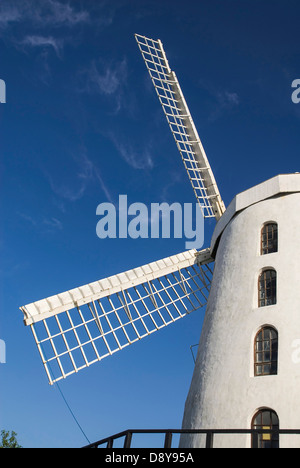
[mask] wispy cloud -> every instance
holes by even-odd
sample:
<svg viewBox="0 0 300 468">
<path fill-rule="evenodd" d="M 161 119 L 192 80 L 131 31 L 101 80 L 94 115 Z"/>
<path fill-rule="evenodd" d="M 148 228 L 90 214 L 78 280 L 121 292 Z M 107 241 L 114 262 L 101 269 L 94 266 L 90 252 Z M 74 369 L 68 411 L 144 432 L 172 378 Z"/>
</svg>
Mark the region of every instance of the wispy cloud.
<svg viewBox="0 0 300 468">
<path fill-rule="evenodd" d="M 127 117 L 135 113 L 136 103 L 130 92 L 128 80 L 129 74 L 128 66 L 126 56 L 122 60 L 116 61 L 106 61 L 102 59 L 93 60 L 85 70 L 82 70 L 78 73 L 76 87 L 78 92 L 101 96 L 103 101 L 108 106 L 107 115 L 114 118 L 118 115 L 125 109 Z M 116 120 L 114 120 L 114 130 L 106 130 L 100 129 L 112 142 L 123 160 L 131 167 L 135 169 L 152 169 L 154 165 L 151 150 L 151 143 L 149 142 L 138 148 L 136 143 L 132 143 L 129 136 L 120 135 L 116 129 Z"/>
<path fill-rule="evenodd" d="M 5 38 L 5 42 L 10 42 L 15 48 L 23 52 L 28 53 L 35 50 L 37 52 L 36 63 L 39 68 L 35 76 L 48 85 L 54 69 L 51 63 L 52 53 L 53 51 L 58 59 L 62 59 L 65 46 L 78 47 L 83 37 L 84 28 L 91 28 L 91 33 L 95 34 L 100 30 L 111 25 L 116 11 L 119 6 L 113 5 L 105 0 L 100 0 L 96 2 L 91 2 L 86 6 L 88 2 L 69 0 L 0 0 L 0 37 Z M 117 71 L 113 69 L 102 72 L 95 67 L 90 69 L 90 79 L 88 84 L 99 92 L 106 93 L 114 93 L 117 86 Z"/>
<path fill-rule="evenodd" d="M 79 24 L 90 22 L 90 14 L 85 10 L 76 8 L 68 2 L 61 2 L 58 0 L 2 0 L 0 7 L 0 24 L 2 28 L 6 28 L 10 26 L 14 23 L 30 21 L 28 22 L 37 27 L 45 26 L 58 27 L 62 26 L 69 27 L 73 27 Z"/>
<path fill-rule="evenodd" d="M 5 29 L 12 24 L 19 21 L 21 18 L 21 11 L 15 6 L 9 3 L 4 1 L 4 2 L 0 4 L 0 30 Z"/>
<path fill-rule="evenodd" d="M 43 224 L 47 226 L 51 229 L 57 230 L 61 230 L 63 229 L 63 225 L 61 221 L 54 217 L 52 217 L 48 219 L 46 218 L 43 219 Z"/>
<path fill-rule="evenodd" d="M 71 27 L 75 26 L 79 24 L 86 23 L 90 21 L 90 17 L 89 13 L 85 10 L 77 10 L 72 6 L 68 3 L 62 3 L 57 0 L 43 0 L 42 2 L 38 2 L 40 7 L 32 9 L 32 1 L 24 2 L 30 5 L 29 15 L 35 22 L 44 24 L 49 24 L 55 26 L 64 26 Z M 34 2 L 36 5 L 36 0 Z"/>
<path fill-rule="evenodd" d="M 240 102 L 240 97 L 236 92 L 225 89 L 218 88 L 211 83 L 201 81 L 201 87 L 212 97 L 213 103 L 211 106 L 208 116 L 208 121 L 214 121 L 226 114 L 230 111 L 239 106 Z"/>
<path fill-rule="evenodd" d="M 97 94 L 109 98 L 110 104 L 113 104 L 113 114 L 117 114 L 126 103 L 125 97 L 126 93 L 125 92 L 127 84 L 128 74 L 127 58 L 123 58 L 123 60 L 111 62 L 108 63 L 101 59 L 92 61 L 86 69 L 79 72 L 77 76 L 77 91 L 90 94 Z"/>
<path fill-rule="evenodd" d="M 78 39 L 74 41 L 74 33 L 72 36 L 70 30 L 81 25 L 87 25 L 91 22 L 90 13 L 74 2 L 57 0 L 0 0 L 0 36 L 11 42 L 14 47 L 23 51 L 39 49 L 39 55 L 40 71 L 38 75 L 41 80 L 47 85 L 51 76 L 50 57 L 50 51 L 53 50 L 58 58 L 62 58 L 62 54 L 64 46 L 67 42 L 74 45 L 78 43 Z"/>
<path fill-rule="evenodd" d="M 23 213 L 17 212 L 18 217 L 19 216 L 27 222 L 31 224 L 33 226 L 37 226 L 38 223 L 37 222 L 33 217 L 27 214 Z"/>
<path fill-rule="evenodd" d="M 72 157 L 74 164 L 76 164 L 77 168 L 76 174 L 71 178 L 69 177 L 66 182 L 61 183 L 57 180 L 56 176 L 46 173 L 51 189 L 55 195 L 68 202 L 75 202 L 81 199 L 92 182 L 100 183 L 101 188 L 108 201 L 112 202 L 113 198 L 102 177 L 100 170 L 88 156 L 85 148 L 81 148 L 80 152 Z"/>
<path fill-rule="evenodd" d="M 51 51 L 55 53 L 56 57 L 61 59 L 63 54 L 63 50 L 66 43 L 74 45 L 78 44 L 80 35 L 74 35 L 74 29 L 83 26 L 89 25 L 91 21 L 90 13 L 76 2 L 57 0 L 0 0 L 0 36 L 5 37 L 5 41 L 10 41 L 15 48 L 24 52 L 34 50 L 38 51 L 37 59 L 36 63 L 39 67 L 35 75 L 45 84 L 49 84 L 52 76 L 51 57 Z"/>
<path fill-rule="evenodd" d="M 213 95 L 216 103 L 209 116 L 209 121 L 215 121 L 223 115 L 230 111 L 236 107 L 240 105 L 240 100 L 238 94 L 234 92 L 230 92 L 226 90 L 220 91 L 215 91 Z"/>
<path fill-rule="evenodd" d="M 160 199 L 164 202 L 169 201 L 170 197 L 170 193 L 173 189 L 174 191 L 174 186 L 176 186 L 180 187 L 180 182 L 182 178 L 181 175 L 181 171 L 180 173 L 172 171 L 168 174 L 168 178 L 163 187 L 159 195 Z"/>
<path fill-rule="evenodd" d="M 28 224 L 37 229 L 39 229 L 43 231 L 47 230 L 48 231 L 54 231 L 61 230 L 63 229 L 63 225 L 61 221 L 54 217 L 44 218 L 46 217 L 40 218 L 34 218 L 34 217 L 23 212 L 17 212 L 17 215 L 22 219 Z"/>
<path fill-rule="evenodd" d="M 126 59 L 121 60 L 123 61 L 112 64 L 106 65 L 104 63 L 98 64 L 94 61 L 92 63 L 90 68 L 87 72 L 87 89 L 91 91 L 98 92 L 102 94 L 108 95 L 115 94 L 120 87 L 122 83 L 126 82 L 127 76 L 127 66 Z"/>
<path fill-rule="evenodd" d="M 56 53 L 57 57 L 61 57 L 61 52 L 63 47 L 63 43 L 64 43 L 63 39 L 54 38 L 53 36 L 43 37 L 45 36 L 34 35 L 30 35 L 32 36 L 27 36 L 22 40 L 21 44 L 25 45 L 25 46 L 42 48 L 48 47 L 53 48 Z"/>
<path fill-rule="evenodd" d="M 98 168 L 97 169 L 96 167 L 94 172 L 97 180 L 100 184 L 100 186 L 104 193 L 107 199 L 110 203 L 114 203 L 114 200 L 106 184 L 105 184 L 101 174 Z"/>
<path fill-rule="evenodd" d="M 93 178 L 92 170 L 93 164 L 87 157 L 84 152 L 80 157 L 80 162 L 77 161 L 78 167 L 78 171 L 74 180 L 61 183 L 57 181 L 55 176 L 48 174 L 48 179 L 52 190 L 55 194 L 64 199 L 70 202 L 74 202 L 82 198 L 85 192 L 89 181 Z"/>
<path fill-rule="evenodd" d="M 110 138 L 121 156 L 126 162 L 130 166 L 135 169 L 152 169 L 154 165 L 152 156 L 151 151 L 150 145 L 144 147 L 143 149 L 139 150 L 133 147 L 133 146 L 130 142 L 126 142 L 122 141 L 122 138 L 118 136 L 118 137 L 114 134 L 110 133 Z"/>
</svg>

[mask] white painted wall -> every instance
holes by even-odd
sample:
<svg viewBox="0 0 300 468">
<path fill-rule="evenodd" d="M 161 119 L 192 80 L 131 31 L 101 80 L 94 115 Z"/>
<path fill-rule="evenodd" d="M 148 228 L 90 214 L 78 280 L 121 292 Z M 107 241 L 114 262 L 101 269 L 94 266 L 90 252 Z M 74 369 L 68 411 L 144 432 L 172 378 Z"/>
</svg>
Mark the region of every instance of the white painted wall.
<svg viewBox="0 0 300 468">
<path fill-rule="evenodd" d="M 186 402 L 182 428 L 215 428 L 250 429 L 253 416 L 262 407 L 272 408 L 278 415 L 281 429 L 300 429 L 300 231 L 300 193 L 278 194 L 271 199 L 261 200 L 232 216 L 222 234 L 216 257 L 214 277 L 201 336 L 195 368 L 188 396 Z M 257 332 L 263 325 L 271 325 L 277 329 L 279 337 L 278 375 L 254 377 L 254 339 Z M 258 308 L 258 277 L 262 268 L 271 267 L 277 270 L 277 305 Z M 279 236 L 279 252 L 260 256 L 260 235 L 263 224 L 269 221 L 278 222 Z M 215 436 L 215 446 L 251 447 L 250 436 Z M 198 447 L 204 444 L 203 436 L 182 436 L 181 447 Z M 300 446 L 300 436 L 280 436 L 280 447 Z M 298 188 L 300 192 L 300 176 Z"/>
</svg>

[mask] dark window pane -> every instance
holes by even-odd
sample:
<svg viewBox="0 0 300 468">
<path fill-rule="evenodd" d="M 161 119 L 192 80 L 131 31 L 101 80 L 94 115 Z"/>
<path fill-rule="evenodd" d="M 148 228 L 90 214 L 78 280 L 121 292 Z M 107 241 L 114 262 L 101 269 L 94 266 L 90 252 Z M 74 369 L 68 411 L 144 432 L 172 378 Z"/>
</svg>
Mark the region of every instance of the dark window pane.
<svg viewBox="0 0 300 468">
<path fill-rule="evenodd" d="M 265 327 L 256 335 L 254 348 L 255 350 L 254 357 L 255 361 L 254 366 L 255 372 L 255 376 L 268 375 L 273 375 L 277 374 L 278 345 L 278 335 L 275 329 L 269 327 Z"/>
<path fill-rule="evenodd" d="M 267 223 L 263 228 L 261 234 L 261 254 L 263 255 L 271 253 L 279 251 L 278 250 L 278 227 L 276 223 Z"/>
<path fill-rule="evenodd" d="M 277 276 L 275 270 L 264 270 L 260 276 L 258 284 L 258 291 L 259 307 L 261 307 L 276 304 L 277 298 L 276 300 L 277 292 L 276 294 L 277 286 Z"/>
</svg>

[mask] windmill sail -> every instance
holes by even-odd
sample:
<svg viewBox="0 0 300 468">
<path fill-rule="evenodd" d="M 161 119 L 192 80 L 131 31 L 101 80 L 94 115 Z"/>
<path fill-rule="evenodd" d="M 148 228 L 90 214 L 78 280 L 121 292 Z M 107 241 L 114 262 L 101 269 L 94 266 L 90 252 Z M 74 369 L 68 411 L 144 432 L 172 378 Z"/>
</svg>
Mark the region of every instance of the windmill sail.
<svg viewBox="0 0 300 468">
<path fill-rule="evenodd" d="M 178 148 L 196 197 L 201 207 L 204 217 L 214 217 L 218 220 L 225 211 L 225 207 L 220 195 L 214 176 L 197 131 L 185 100 L 175 73 L 170 69 L 163 46 L 160 40 L 154 40 L 136 34 L 135 36 L 144 60 L 157 93 Z"/>
<path fill-rule="evenodd" d="M 206 305 L 212 276 L 210 249 L 199 252 L 193 250 L 184 252 L 72 290 L 33 303 L 20 308 L 24 314 L 24 323 L 31 327 L 50 385 L 108 356 L 178 320 L 193 311 Z"/>
</svg>

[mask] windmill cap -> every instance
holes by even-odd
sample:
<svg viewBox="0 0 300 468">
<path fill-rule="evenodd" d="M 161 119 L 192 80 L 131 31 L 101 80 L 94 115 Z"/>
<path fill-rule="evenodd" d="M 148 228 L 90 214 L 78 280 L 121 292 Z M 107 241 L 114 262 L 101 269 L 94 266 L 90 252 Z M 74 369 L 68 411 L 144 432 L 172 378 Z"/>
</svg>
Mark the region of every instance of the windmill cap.
<svg viewBox="0 0 300 468">
<path fill-rule="evenodd" d="M 218 222 L 212 237 L 211 246 L 211 252 L 215 255 L 220 237 L 226 227 L 234 216 L 238 213 L 252 205 L 281 194 L 286 194 L 300 192 L 300 173 L 297 172 L 292 174 L 284 174 L 278 175 L 268 180 L 242 192 L 236 195 L 221 218 Z"/>
</svg>

